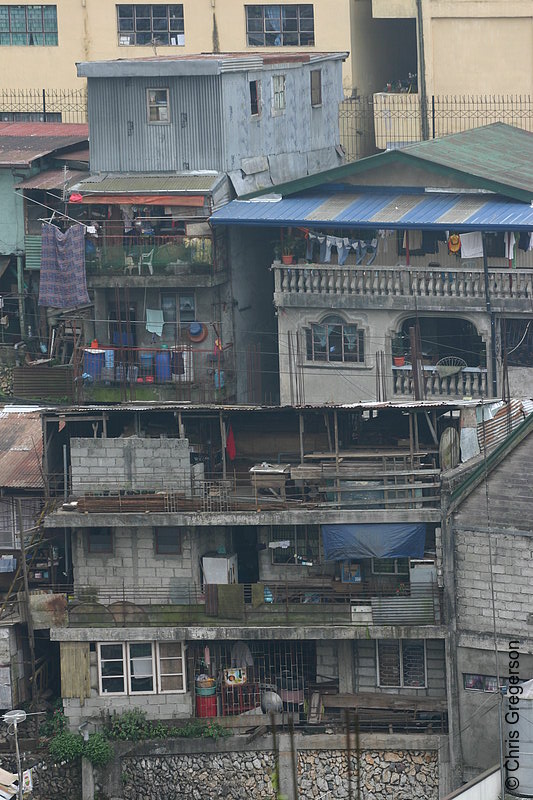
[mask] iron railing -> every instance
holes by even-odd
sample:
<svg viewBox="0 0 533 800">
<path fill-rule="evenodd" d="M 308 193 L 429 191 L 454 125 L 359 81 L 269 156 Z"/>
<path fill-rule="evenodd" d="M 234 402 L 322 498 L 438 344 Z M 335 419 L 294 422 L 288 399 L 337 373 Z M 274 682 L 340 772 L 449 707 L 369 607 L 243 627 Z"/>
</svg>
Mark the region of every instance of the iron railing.
<svg viewBox="0 0 533 800">
<path fill-rule="evenodd" d="M 14 89 L 2 88 L 0 92 L 0 122 L 49 122 L 82 123 L 87 122 L 87 92 L 85 88 L 75 89 Z"/>
</svg>

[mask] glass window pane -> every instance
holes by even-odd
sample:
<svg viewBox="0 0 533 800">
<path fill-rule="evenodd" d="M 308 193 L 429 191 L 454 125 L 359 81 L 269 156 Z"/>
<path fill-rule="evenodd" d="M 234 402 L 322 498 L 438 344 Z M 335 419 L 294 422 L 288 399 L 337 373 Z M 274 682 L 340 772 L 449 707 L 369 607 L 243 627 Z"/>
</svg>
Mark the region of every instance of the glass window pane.
<svg viewBox="0 0 533 800">
<path fill-rule="evenodd" d="M 132 32 L 134 29 L 134 24 L 133 19 L 124 18 L 119 20 L 119 32 Z"/>
<path fill-rule="evenodd" d="M 265 38 L 264 34 L 260 33 L 249 33 L 247 39 L 248 37 L 248 46 L 265 46 Z"/>
<path fill-rule="evenodd" d="M 181 674 L 183 670 L 182 658 L 162 658 L 161 661 L 160 670 L 162 675 L 170 675 Z"/>
<path fill-rule="evenodd" d="M 294 5 L 287 5 L 282 7 L 282 15 L 284 19 L 297 19 L 298 15 L 298 7 Z"/>
<path fill-rule="evenodd" d="M 135 37 L 135 43 L 138 45 L 142 45 L 151 44 L 152 36 L 151 32 L 138 32 Z"/>
<path fill-rule="evenodd" d="M 116 677 L 108 678 L 102 677 L 102 693 L 124 693 L 125 690 L 124 685 L 124 677 Z"/>
<path fill-rule="evenodd" d="M 159 649 L 161 658 L 181 658 L 182 654 L 182 646 L 181 642 L 163 642 L 159 644 Z"/>
<path fill-rule="evenodd" d="M 249 32 L 263 32 L 263 23 L 262 19 L 249 19 L 248 22 L 247 28 Z"/>
<path fill-rule="evenodd" d="M 151 6 L 148 4 L 140 4 L 134 6 L 136 18 L 143 17 L 149 17 L 152 15 L 150 14 Z"/>
<path fill-rule="evenodd" d="M 281 31 L 281 19 L 280 6 L 266 6 L 264 15 L 265 25 L 265 31 Z"/>
<path fill-rule="evenodd" d="M 299 42 L 298 35 L 295 31 L 294 33 L 283 33 L 283 46 L 293 46 L 298 45 Z"/>
<path fill-rule="evenodd" d="M 40 6 L 30 6 L 27 10 L 27 27 L 28 31 L 34 31 L 38 32 L 43 30 L 43 18 L 42 11 Z"/>
<path fill-rule="evenodd" d="M 30 33 L 28 36 L 28 41 L 29 45 L 38 46 L 42 46 L 44 43 L 44 33 Z"/>
<path fill-rule="evenodd" d="M 184 687 L 183 675 L 161 675 L 161 691 L 164 692 L 179 691 L 183 691 Z"/>
<path fill-rule="evenodd" d="M 301 32 L 313 32 L 314 28 L 314 23 L 312 19 L 305 19 L 305 18 L 299 20 L 299 28 Z"/>
<path fill-rule="evenodd" d="M 313 18 L 313 5 L 311 4 L 303 4 L 299 6 L 299 14 L 300 18 L 304 17 Z"/>
<path fill-rule="evenodd" d="M 123 653 L 123 649 L 121 644 L 102 644 L 100 647 L 101 658 L 114 659 L 122 659 Z"/>
<path fill-rule="evenodd" d="M 168 31 L 168 21 L 166 17 L 164 18 L 154 18 L 153 23 L 153 31 Z"/>
<path fill-rule="evenodd" d="M 10 43 L 10 37 L 9 33 L 0 33 L 0 45 L 9 45 Z"/>
<path fill-rule="evenodd" d="M 152 644 L 149 642 L 145 643 L 133 643 L 129 645 L 130 651 L 130 657 L 135 658 L 139 658 L 148 656 L 151 657 L 152 649 Z"/>
<path fill-rule="evenodd" d="M 296 18 L 292 19 L 284 19 L 282 25 L 283 32 L 297 32 L 298 28 L 298 22 Z"/>
<path fill-rule="evenodd" d="M 154 19 L 158 18 L 158 19 L 162 18 L 167 19 L 168 13 L 168 6 L 160 4 L 161 5 L 152 5 L 152 15 Z"/>
<path fill-rule="evenodd" d="M 5 32 L 9 31 L 9 17 L 8 10 L 6 6 L 0 6 L 0 30 Z"/>
<path fill-rule="evenodd" d="M 313 33 L 301 33 L 300 36 L 300 45 L 303 46 L 310 46 L 315 44 L 315 40 L 314 35 Z"/>
<path fill-rule="evenodd" d="M 12 32 L 26 32 L 26 16 L 24 7 L 18 6 L 10 7 L 10 28 Z"/>
<path fill-rule="evenodd" d="M 282 33 L 265 33 L 265 44 L 268 46 L 280 46 L 283 44 Z"/>
<path fill-rule="evenodd" d="M 141 19 L 137 18 L 136 23 L 136 30 L 142 32 L 151 32 L 151 20 L 144 18 Z"/>
<path fill-rule="evenodd" d="M 118 15 L 119 19 L 129 18 L 133 18 L 133 5 L 118 5 Z"/>
<path fill-rule="evenodd" d="M 246 7 L 246 14 L 248 20 L 254 19 L 258 19 L 263 20 L 263 7 L 260 5 L 252 5 Z"/>
</svg>

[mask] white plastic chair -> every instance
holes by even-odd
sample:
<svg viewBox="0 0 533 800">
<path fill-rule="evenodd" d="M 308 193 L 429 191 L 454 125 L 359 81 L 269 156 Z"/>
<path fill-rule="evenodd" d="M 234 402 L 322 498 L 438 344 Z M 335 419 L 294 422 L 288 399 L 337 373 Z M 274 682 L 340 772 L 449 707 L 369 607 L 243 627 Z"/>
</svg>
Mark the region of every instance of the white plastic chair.
<svg viewBox="0 0 533 800">
<path fill-rule="evenodd" d="M 139 275 L 141 275 L 142 267 L 145 266 L 148 268 L 150 275 L 153 275 L 153 266 L 152 262 L 153 260 L 153 256 L 155 248 L 147 253 L 142 253 L 140 257 L 138 268 L 139 268 Z"/>
</svg>

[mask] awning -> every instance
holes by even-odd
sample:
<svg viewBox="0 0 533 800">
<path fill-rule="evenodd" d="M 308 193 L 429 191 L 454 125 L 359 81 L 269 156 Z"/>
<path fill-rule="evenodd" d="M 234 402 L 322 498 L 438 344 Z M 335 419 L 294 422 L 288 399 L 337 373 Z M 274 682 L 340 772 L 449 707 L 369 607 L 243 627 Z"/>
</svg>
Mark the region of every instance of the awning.
<svg viewBox="0 0 533 800">
<path fill-rule="evenodd" d="M 138 205 L 174 206 L 193 207 L 203 207 L 205 203 L 205 197 L 185 195 L 178 196 L 158 195 L 109 195 L 92 193 L 83 195 L 83 204 L 90 204 Z"/>
<path fill-rule="evenodd" d="M 468 193 L 438 192 L 410 189 L 369 190 L 365 187 L 338 186 L 334 189 L 317 190 L 305 194 L 283 197 L 273 195 L 250 200 L 234 200 L 215 212 L 209 220 L 215 225 L 223 224 L 278 227 L 293 226 L 313 228 L 406 229 L 451 230 L 455 232 L 476 231 L 506 231 L 533 230 L 533 209 L 530 204 L 486 193 Z"/>
<path fill-rule="evenodd" d="M 322 533 L 325 561 L 341 561 L 364 558 L 392 558 L 411 557 L 422 558 L 424 553 L 426 530 L 425 524 L 339 524 L 322 526 Z"/>
<path fill-rule="evenodd" d="M 47 170 L 36 174 L 20 182 L 15 188 L 48 190 L 62 188 L 65 184 L 65 176 L 67 186 L 80 181 L 87 173 L 80 170 L 67 170 L 66 175 L 64 170 L 60 169 L 54 170 Z"/>
</svg>

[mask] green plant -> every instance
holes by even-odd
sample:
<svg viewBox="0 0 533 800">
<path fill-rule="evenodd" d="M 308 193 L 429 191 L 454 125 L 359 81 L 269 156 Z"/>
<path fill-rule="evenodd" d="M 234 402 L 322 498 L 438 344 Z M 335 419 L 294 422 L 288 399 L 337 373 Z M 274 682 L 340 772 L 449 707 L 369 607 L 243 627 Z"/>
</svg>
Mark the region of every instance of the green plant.
<svg viewBox="0 0 533 800">
<path fill-rule="evenodd" d="M 293 236 L 284 236 L 282 243 L 282 255 L 299 255 L 302 249 L 303 244 L 304 240 L 302 238 Z"/>
<path fill-rule="evenodd" d="M 48 712 L 45 720 L 40 726 L 40 733 L 42 736 L 49 737 L 54 736 L 65 730 L 67 721 L 66 717 L 63 710 L 62 700 L 59 699 L 55 702 L 53 711 Z"/>
<path fill-rule="evenodd" d="M 138 741 L 143 739 L 152 738 L 152 724 L 146 718 L 146 713 L 140 709 L 131 709 L 119 714 L 114 713 L 108 720 L 105 731 L 108 738 L 114 740 L 121 740 Z"/>
<path fill-rule="evenodd" d="M 102 767 L 109 763 L 114 757 L 114 750 L 104 733 L 97 732 L 89 735 L 88 740 L 84 743 L 83 754 L 95 767 Z"/>
<path fill-rule="evenodd" d="M 82 756 L 84 746 L 84 742 L 81 735 L 65 731 L 63 731 L 55 736 L 50 742 L 49 747 L 50 756 L 57 762 L 71 762 Z"/>
<path fill-rule="evenodd" d="M 185 738 L 210 738 L 217 739 L 226 737 L 231 735 L 231 731 L 215 721 L 211 721 L 207 722 L 198 720 L 190 720 L 182 727 L 172 729 L 172 735 Z"/>
<path fill-rule="evenodd" d="M 400 357 L 405 355 L 408 349 L 407 345 L 407 341 L 405 335 L 401 333 L 396 333 L 392 338 L 391 342 L 392 354 L 393 357 Z"/>
</svg>

